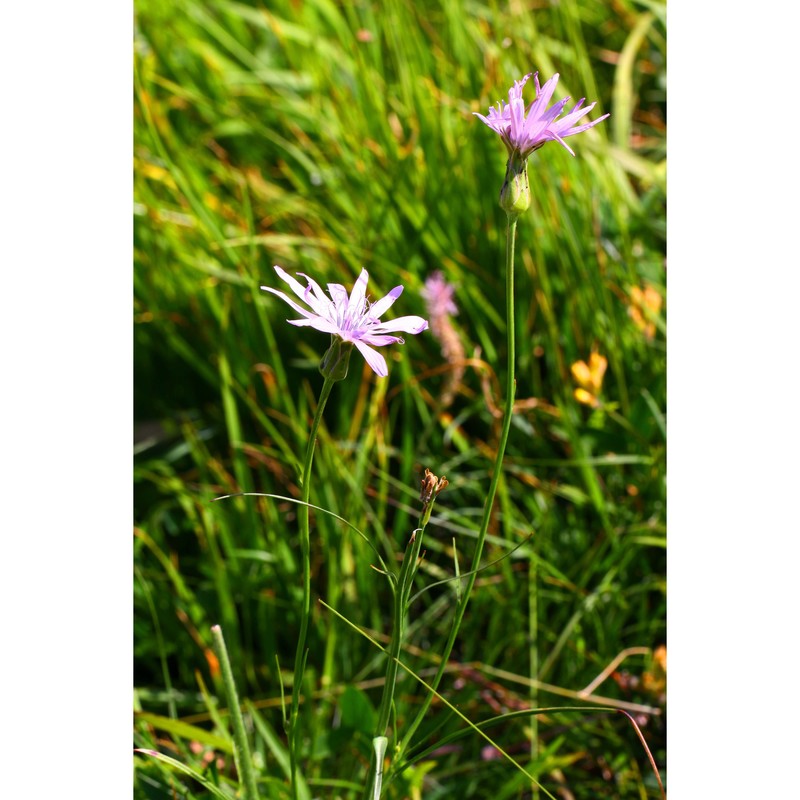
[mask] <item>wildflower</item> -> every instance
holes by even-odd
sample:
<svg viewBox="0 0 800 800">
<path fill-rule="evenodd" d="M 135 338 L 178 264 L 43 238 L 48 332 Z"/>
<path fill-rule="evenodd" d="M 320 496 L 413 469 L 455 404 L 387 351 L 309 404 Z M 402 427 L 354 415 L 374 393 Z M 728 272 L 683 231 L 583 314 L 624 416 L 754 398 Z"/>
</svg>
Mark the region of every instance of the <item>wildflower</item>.
<svg viewBox="0 0 800 800">
<path fill-rule="evenodd" d="M 644 690 L 655 697 L 658 703 L 663 704 L 666 699 L 667 667 L 667 649 L 665 645 L 659 645 L 652 654 L 650 667 L 643 672 L 641 683 Z"/>
<path fill-rule="evenodd" d="M 344 286 L 337 284 L 327 284 L 329 298 L 313 279 L 302 273 L 297 274 L 307 280 L 305 287 L 276 264 L 274 268 L 278 275 L 311 310 L 305 309 L 281 291 L 265 286 L 260 288 L 281 298 L 304 318 L 286 321 L 298 327 L 308 326 L 332 335 L 331 347 L 323 359 L 320 369 L 326 375 L 333 375 L 337 380 L 345 377 L 350 353 L 353 346 L 357 348 L 373 371 L 381 378 L 389 374 L 384 357 L 372 348 L 397 343 L 404 344 L 403 338 L 391 334 L 398 331 L 414 334 L 420 333 L 428 328 L 428 322 L 421 317 L 410 315 L 382 323 L 380 318 L 403 292 L 403 286 L 396 286 L 383 298 L 371 304 L 366 295 L 368 273 L 363 269 L 349 296 Z"/>
<path fill-rule="evenodd" d="M 570 98 L 565 98 L 548 109 L 547 105 L 552 97 L 559 78 L 558 72 L 540 88 L 537 72 L 533 74 L 536 91 L 536 97 L 526 110 L 522 97 L 522 91 L 532 72 L 515 82 L 508 93 L 509 102 L 499 101 L 496 108 L 491 106 L 487 116 L 474 112 L 484 123 L 501 136 L 509 152 L 510 159 L 515 156 L 524 161 L 533 152 L 549 141 L 557 141 L 574 156 L 573 150 L 564 142 L 565 138 L 583 132 L 607 118 L 608 113 L 590 123 L 576 124 L 595 107 L 595 102 L 582 108 L 585 98 L 576 103 L 568 114 L 561 119 L 557 119 L 566 106 Z"/>
<path fill-rule="evenodd" d="M 508 93 L 509 102 L 499 101 L 496 107 L 490 107 L 487 117 L 479 113 L 475 113 L 484 123 L 501 136 L 508 150 L 509 155 L 504 182 L 500 194 L 500 204 L 512 220 L 530 207 L 530 192 L 527 165 L 528 156 L 549 141 L 557 141 L 574 156 L 574 151 L 564 142 L 565 138 L 585 131 L 607 118 L 607 114 L 590 123 L 576 124 L 591 111 L 595 102 L 582 109 L 583 97 L 564 118 L 558 119 L 569 101 L 568 97 L 547 108 L 559 78 L 558 72 L 540 88 L 537 72 L 533 74 L 537 97 L 526 110 L 522 97 L 522 91 L 532 72 L 515 82 Z"/>
<path fill-rule="evenodd" d="M 427 278 L 421 293 L 425 301 L 429 313 L 432 319 L 441 318 L 449 314 L 457 316 L 458 310 L 453 299 L 455 287 L 447 282 L 441 271 L 436 271 Z"/>
<path fill-rule="evenodd" d="M 450 366 L 440 400 L 441 407 L 446 408 L 451 404 L 460 385 L 465 371 L 464 361 L 465 357 L 464 347 L 449 317 L 458 314 L 458 309 L 453 299 L 455 287 L 448 283 L 440 271 L 436 271 L 427 278 L 421 293 L 425 301 L 430 323 L 431 331 L 440 344 L 442 354 Z"/>
<path fill-rule="evenodd" d="M 650 340 L 654 338 L 656 330 L 654 319 L 659 313 L 662 306 L 662 298 L 658 291 L 650 285 L 646 285 L 644 290 L 636 286 L 632 287 L 630 291 L 630 300 L 631 304 L 628 309 L 628 313 L 634 323 L 644 334 L 646 339 Z"/>
<path fill-rule="evenodd" d="M 603 379 L 607 366 L 607 358 L 593 351 L 590 356 L 588 366 L 585 361 L 580 360 L 571 365 L 571 370 L 574 378 L 579 385 L 574 391 L 574 395 L 578 402 L 595 407 L 599 406 L 598 396 L 602 387 Z"/>
</svg>

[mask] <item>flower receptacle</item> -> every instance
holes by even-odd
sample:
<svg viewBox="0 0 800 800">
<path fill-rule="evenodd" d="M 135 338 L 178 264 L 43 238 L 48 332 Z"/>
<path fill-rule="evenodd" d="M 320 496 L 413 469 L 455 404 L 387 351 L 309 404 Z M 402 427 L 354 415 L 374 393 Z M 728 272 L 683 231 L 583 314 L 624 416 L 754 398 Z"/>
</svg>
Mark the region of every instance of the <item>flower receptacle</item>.
<svg viewBox="0 0 800 800">
<path fill-rule="evenodd" d="M 531 198 L 527 167 L 527 158 L 522 158 L 519 151 L 513 151 L 508 160 L 505 178 L 500 194 L 500 205 L 510 217 L 515 217 L 527 210 L 531 202 Z"/>
<path fill-rule="evenodd" d="M 353 343 L 345 341 L 337 336 L 332 336 L 331 345 L 324 355 L 319 367 L 320 372 L 325 378 L 329 378 L 335 381 L 343 380 L 347 376 L 350 357 L 353 347 Z"/>
</svg>

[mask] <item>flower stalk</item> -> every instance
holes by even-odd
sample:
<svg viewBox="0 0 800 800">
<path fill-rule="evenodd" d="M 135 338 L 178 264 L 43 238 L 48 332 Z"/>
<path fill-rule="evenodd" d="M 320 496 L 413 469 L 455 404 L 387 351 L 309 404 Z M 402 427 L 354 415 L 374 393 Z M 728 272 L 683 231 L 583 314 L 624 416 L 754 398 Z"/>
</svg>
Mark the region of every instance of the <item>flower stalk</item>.
<svg viewBox="0 0 800 800">
<path fill-rule="evenodd" d="M 309 505 L 311 474 L 317 434 L 324 410 L 334 383 L 347 377 L 350 355 L 357 348 L 375 374 L 384 378 L 388 373 L 385 358 L 373 348 L 405 342 L 396 332 L 416 334 L 428 329 L 428 322 L 421 317 L 410 315 L 383 322 L 381 318 L 403 292 L 403 286 L 396 286 L 384 297 L 373 303 L 367 299 L 368 272 L 362 270 L 350 293 L 340 284 L 328 284 L 328 294 L 309 276 L 299 273 L 308 283 L 305 287 L 276 264 L 275 271 L 304 305 L 299 304 L 285 293 L 268 286 L 260 288 L 279 297 L 300 315 L 300 319 L 286 321 L 297 327 L 309 327 L 331 335 L 331 344 L 322 359 L 319 368 L 324 380 L 306 447 L 301 480 L 301 502 L 298 516 L 301 551 L 302 587 L 301 623 L 296 650 L 290 712 L 284 723 L 289 745 L 291 792 L 294 800 L 298 798 L 297 770 L 299 747 L 299 702 L 307 656 L 306 644 L 311 613 Z"/>
<path fill-rule="evenodd" d="M 517 220 L 517 214 L 508 212 L 508 219 L 506 243 L 506 291 L 507 365 L 503 422 L 499 440 L 490 484 L 484 503 L 483 514 L 469 573 L 464 579 L 461 595 L 455 610 L 455 617 L 436 673 L 430 684 L 433 690 L 437 690 L 445 671 L 461 625 L 477 575 L 491 518 L 493 506 L 502 471 L 502 465 L 511 425 L 516 387 L 515 372 L 515 324 L 514 301 L 514 256 Z M 425 698 L 398 746 L 395 762 L 399 762 L 431 705 L 434 695 L 431 691 Z"/>
<path fill-rule="evenodd" d="M 422 510 L 418 526 L 412 533 L 406 548 L 399 576 L 393 588 L 393 626 L 382 698 L 379 708 L 377 725 L 373 745 L 374 750 L 363 796 L 364 800 L 380 800 L 383 772 L 383 758 L 388 742 L 386 735 L 392 710 L 401 648 L 405 637 L 406 619 L 413 580 L 418 568 L 424 532 L 430 518 L 436 497 L 449 483 L 445 477 L 438 478 L 426 468 L 421 487 Z"/>
<path fill-rule="evenodd" d="M 297 778 L 299 700 L 307 655 L 306 643 L 311 610 L 310 563 L 310 533 L 309 510 L 311 474 L 317 434 L 326 404 L 334 384 L 340 378 L 336 377 L 341 371 L 329 370 L 322 387 L 306 448 L 303 466 L 301 489 L 301 502 L 298 513 L 299 533 L 301 549 L 302 589 L 301 625 L 298 637 L 295 658 L 290 715 L 286 725 L 289 745 L 292 798 L 298 798 Z M 346 375 L 346 364 L 343 373 Z"/>
<path fill-rule="evenodd" d="M 548 108 L 559 79 L 558 73 L 540 87 L 538 73 L 528 73 L 508 90 L 508 102 L 502 101 L 488 110 L 488 116 L 475 113 L 485 124 L 501 137 L 507 149 L 508 159 L 505 178 L 500 195 L 500 204 L 507 214 L 506 258 L 505 262 L 506 298 L 507 363 L 503 420 L 491 479 L 484 503 L 483 514 L 470 569 L 466 577 L 455 611 L 455 617 L 436 673 L 430 684 L 433 690 L 437 690 L 445 671 L 466 610 L 480 564 L 499 482 L 512 419 L 516 387 L 515 372 L 515 335 L 514 262 L 517 218 L 529 208 L 531 199 L 527 168 L 528 157 L 551 140 L 558 143 L 574 156 L 574 152 L 564 140 L 592 128 L 610 115 L 606 114 L 593 121 L 580 123 L 594 107 L 595 102 L 583 107 L 584 99 L 579 100 L 565 116 L 560 117 L 570 98 L 564 98 Z M 398 747 L 395 762 L 400 760 L 431 705 L 434 695 L 431 691 L 424 700 Z M 532 75 L 536 94 L 533 102 L 526 106 L 522 98 L 523 88 Z"/>
</svg>

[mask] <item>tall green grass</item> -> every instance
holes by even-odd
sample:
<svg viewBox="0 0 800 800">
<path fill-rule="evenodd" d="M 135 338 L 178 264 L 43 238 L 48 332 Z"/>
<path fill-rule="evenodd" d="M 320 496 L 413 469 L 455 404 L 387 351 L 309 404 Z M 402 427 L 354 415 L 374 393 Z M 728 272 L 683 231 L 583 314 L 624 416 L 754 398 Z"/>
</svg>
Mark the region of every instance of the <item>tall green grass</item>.
<svg viewBox="0 0 800 800">
<path fill-rule="evenodd" d="M 451 480 L 428 529 L 417 591 L 469 565 L 498 431 L 483 389 L 501 406 L 504 329 L 503 250 L 505 216 L 496 203 L 506 162 L 502 142 L 470 113 L 487 110 L 525 71 L 560 72 L 559 93 L 595 100 L 612 118 L 576 139 L 576 159 L 553 143 L 535 155 L 530 164 L 533 205 L 517 226 L 517 400 L 531 400 L 516 413 L 484 562 L 502 560 L 479 575 L 441 694 L 475 723 L 520 707 L 597 704 L 577 697 L 625 648 L 637 648 L 593 694 L 659 710 L 642 718 L 644 734 L 665 777 L 664 709 L 646 650 L 665 643 L 665 330 L 663 310 L 654 315 L 655 335 L 648 339 L 630 314 L 630 289 L 648 284 L 665 293 L 665 6 L 656 2 L 467 3 L 463 2 L 205 2 L 138 0 L 135 57 L 135 516 L 135 741 L 193 769 L 213 790 L 164 761 L 136 755 L 136 798 L 234 796 L 232 731 L 210 626 L 221 625 L 244 712 L 262 798 L 287 798 L 288 755 L 281 720 L 281 693 L 288 699 L 301 600 L 296 505 L 268 498 L 213 499 L 224 494 L 252 491 L 299 498 L 298 471 L 322 378 L 316 371 L 327 337 L 285 325 L 287 307 L 257 287 L 276 283 L 271 264 L 349 285 L 365 266 L 374 297 L 402 282 L 398 313 L 426 314 L 419 288 L 439 268 L 458 289 L 456 326 L 471 362 L 453 406 L 443 409 L 437 399 L 446 377 L 439 344 L 426 333 L 387 353 L 391 376 L 378 382 L 354 355 L 349 378 L 334 387 L 318 442 L 311 501 L 361 530 L 391 565 L 417 522 L 419 476 L 426 466 Z M 308 797 L 359 797 L 367 765 L 386 656 L 317 602 L 311 627 L 301 756 Z M 620 714 L 551 712 L 539 717 L 534 750 L 531 717 L 515 717 L 492 729 L 491 737 L 552 792 L 568 798 L 661 796 L 636 733 Z M 530 797 L 531 782 L 471 732 L 438 751 L 429 748 L 466 727 L 447 705 L 437 700 L 408 753 L 427 754 L 385 787 L 389 797 Z M 347 524 L 312 510 L 312 592 L 385 646 L 392 616 L 388 589 L 369 547 Z M 425 679 L 449 630 L 457 582 L 426 590 L 412 609 L 403 661 Z M 569 367 L 595 349 L 609 359 L 599 408 L 578 404 Z M 400 732 L 424 696 L 424 689 L 407 675 L 394 695 Z"/>
</svg>

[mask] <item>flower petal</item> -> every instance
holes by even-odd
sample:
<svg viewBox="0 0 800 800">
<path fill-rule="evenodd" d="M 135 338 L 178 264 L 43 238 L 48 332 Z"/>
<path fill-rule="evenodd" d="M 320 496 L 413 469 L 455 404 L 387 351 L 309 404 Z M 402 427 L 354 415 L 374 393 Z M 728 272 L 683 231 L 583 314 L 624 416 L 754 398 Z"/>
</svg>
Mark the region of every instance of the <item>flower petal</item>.
<svg viewBox="0 0 800 800">
<path fill-rule="evenodd" d="M 296 273 L 301 277 L 305 278 L 308 284 L 304 292 L 304 299 L 317 313 L 326 317 L 330 317 L 333 313 L 333 306 L 330 298 L 326 296 L 324 292 L 317 282 L 307 275 L 303 273 Z M 309 295 L 312 291 L 317 302 L 313 302 Z"/>
<path fill-rule="evenodd" d="M 520 98 L 512 101 L 509 107 L 510 117 L 510 137 L 513 142 L 519 142 L 523 135 L 525 124 L 525 110 L 524 101 Z"/>
<path fill-rule="evenodd" d="M 579 126 L 567 131 L 560 133 L 564 137 L 574 135 L 585 131 L 591 128 L 611 115 L 607 113 L 596 120 Z"/>
<path fill-rule="evenodd" d="M 407 315 L 374 326 L 370 329 L 370 333 L 377 334 L 389 333 L 395 331 L 401 331 L 413 334 L 420 333 L 428 328 L 428 322 L 423 317 L 412 315 Z"/>
<path fill-rule="evenodd" d="M 404 341 L 401 337 L 384 334 L 367 333 L 358 340 L 372 346 L 385 346 L 396 343 L 404 343 Z"/>
<path fill-rule="evenodd" d="M 387 295 L 380 300 L 374 303 L 370 308 L 370 317 L 377 320 L 388 310 L 395 301 L 403 293 L 403 286 L 396 286 Z"/>
<path fill-rule="evenodd" d="M 595 105 L 595 102 L 584 108 L 580 108 L 582 101 L 581 101 L 563 118 L 553 123 L 552 127 L 558 128 L 557 129 L 560 134 L 565 130 L 572 127 L 576 122 L 590 112 Z"/>
<path fill-rule="evenodd" d="M 299 327 L 312 327 L 318 331 L 335 335 L 339 335 L 339 330 L 335 323 L 329 321 L 321 317 L 316 316 L 312 319 L 298 320 L 287 320 L 288 323 Z"/>
<path fill-rule="evenodd" d="M 488 118 L 477 112 L 473 112 L 474 115 L 478 117 L 488 126 L 498 134 L 502 135 L 509 124 L 508 120 L 499 115 L 495 112 L 494 117 L 491 112 L 496 110 L 493 107 L 490 111 L 490 116 Z"/>
<path fill-rule="evenodd" d="M 516 99 L 521 99 L 523 87 L 532 75 L 532 73 L 528 73 L 521 79 L 515 82 L 509 91 L 509 100 L 510 102 Z"/>
<path fill-rule="evenodd" d="M 328 290 L 333 300 L 334 305 L 337 310 L 341 309 L 346 311 L 348 299 L 348 293 L 345 287 L 340 284 L 328 283 Z"/>
<path fill-rule="evenodd" d="M 543 138 L 558 142 L 560 144 L 574 157 L 575 155 L 574 151 L 568 146 L 558 134 L 553 131 L 554 130 L 548 129 L 543 136 Z"/>
<path fill-rule="evenodd" d="M 356 341 L 355 345 L 361 353 L 372 370 L 380 377 L 385 377 L 389 374 L 386 362 L 382 355 L 365 344 L 361 341 Z"/>
<path fill-rule="evenodd" d="M 549 123 L 556 119 L 560 115 L 567 104 L 570 98 L 567 97 L 558 102 L 544 113 L 541 117 L 541 121 Z"/>
<path fill-rule="evenodd" d="M 356 315 L 360 315 L 364 306 L 364 302 L 366 295 L 366 289 L 368 281 L 368 274 L 366 270 L 362 270 L 351 292 L 347 308 L 347 313 L 350 318 Z"/>
<path fill-rule="evenodd" d="M 280 278 L 289 285 L 297 296 L 305 302 L 306 302 L 306 287 L 303 287 L 295 278 L 290 275 L 278 265 L 274 265 L 274 269 Z"/>
<path fill-rule="evenodd" d="M 554 92 L 559 79 L 559 73 L 555 73 L 545 84 L 538 93 L 537 99 L 533 103 L 528 112 L 529 116 L 533 116 L 534 118 L 538 118 L 549 102 Z"/>
<path fill-rule="evenodd" d="M 292 308 L 303 316 L 309 319 L 316 319 L 321 317 L 302 307 L 295 302 L 283 292 L 267 286 L 262 286 L 261 289 L 271 293 L 279 297 L 292 307 Z"/>
</svg>

